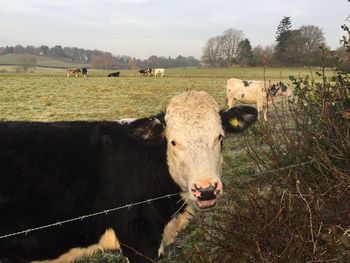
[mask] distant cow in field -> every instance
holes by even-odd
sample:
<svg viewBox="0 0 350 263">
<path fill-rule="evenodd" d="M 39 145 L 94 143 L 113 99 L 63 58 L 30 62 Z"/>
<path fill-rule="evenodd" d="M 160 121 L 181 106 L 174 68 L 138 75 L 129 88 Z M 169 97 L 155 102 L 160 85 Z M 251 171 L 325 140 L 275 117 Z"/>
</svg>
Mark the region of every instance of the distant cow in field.
<svg viewBox="0 0 350 263">
<path fill-rule="evenodd" d="M 77 68 L 68 68 L 67 71 L 67 77 L 70 77 L 75 75 L 76 78 L 78 75 L 78 73 L 82 72 L 81 71 L 81 69 Z"/>
<path fill-rule="evenodd" d="M 152 74 L 157 77 L 159 77 L 157 76 L 163 77 L 165 73 L 165 69 L 163 68 L 156 68 L 158 69 L 154 69 Z"/>
<path fill-rule="evenodd" d="M 82 75 L 83 77 L 87 77 L 87 73 L 88 71 L 86 67 L 84 67 L 81 69 Z"/>
<path fill-rule="evenodd" d="M 120 76 L 120 72 L 119 71 L 117 72 L 111 73 L 106 76 L 108 77 L 119 77 Z"/>
<path fill-rule="evenodd" d="M 281 82 L 273 84 L 269 82 L 261 81 L 249 81 L 232 78 L 227 81 L 226 88 L 227 104 L 230 108 L 235 105 L 237 101 L 242 103 L 249 104 L 256 104 L 257 106 L 259 116 L 263 113 L 264 120 L 267 120 L 267 112 L 268 104 L 277 96 L 289 96 L 292 94 L 288 89 L 287 85 Z"/>
<path fill-rule="evenodd" d="M 152 69 L 150 68 L 146 68 L 148 69 L 143 69 L 139 70 L 139 73 L 144 76 L 147 76 L 145 75 L 150 76 L 152 73 Z"/>
<path fill-rule="evenodd" d="M 72 262 L 78 257 L 104 251 L 113 251 L 121 248 L 124 255 L 128 257 L 131 263 L 140 262 L 147 262 L 145 256 L 154 262 L 163 252 L 164 247 L 173 242 L 178 232 L 186 226 L 194 210 L 204 210 L 215 206 L 222 193 L 223 187 L 220 177 L 222 172 L 222 143 L 225 133 L 240 133 L 256 121 L 257 113 L 254 108 L 247 106 L 239 106 L 226 110 L 220 110 L 215 100 L 205 92 L 191 91 L 178 95 L 171 99 L 166 111 L 154 116 L 144 118 L 119 121 L 80 121 L 46 122 L 10 121 L 0 122 L 0 236 L 15 232 L 74 218 L 79 220 L 48 228 L 0 239 L 0 261 L 9 262 L 43 262 L 47 263 Z M 80 216 L 163 196 L 167 198 L 80 220 Z"/>
</svg>

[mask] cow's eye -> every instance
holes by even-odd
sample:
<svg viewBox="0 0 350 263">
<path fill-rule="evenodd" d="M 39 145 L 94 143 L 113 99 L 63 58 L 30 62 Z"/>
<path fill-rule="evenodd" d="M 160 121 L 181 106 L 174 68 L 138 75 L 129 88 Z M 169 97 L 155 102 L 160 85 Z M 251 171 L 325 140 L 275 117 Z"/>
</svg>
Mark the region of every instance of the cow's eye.
<svg viewBox="0 0 350 263">
<path fill-rule="evenodd" d="M 218 137 L 218 142 L 220 142 L 220 146 L 222 150 L 223 144 L 223 137 L 224 137 L 221 133 Z"/>
<path fill-rule="evenodd" d="M 174 146 L 176 146 L 176 142 L 173 140 L 172 139 L 171 144 Z"/>
</svg>

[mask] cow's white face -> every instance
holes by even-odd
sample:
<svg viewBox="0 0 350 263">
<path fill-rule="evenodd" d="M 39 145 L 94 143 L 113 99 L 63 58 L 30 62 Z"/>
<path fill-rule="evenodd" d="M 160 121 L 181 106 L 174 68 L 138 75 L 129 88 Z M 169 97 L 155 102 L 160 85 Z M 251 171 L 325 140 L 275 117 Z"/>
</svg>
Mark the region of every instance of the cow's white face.
<svg viewBox="0 0 350 263">
<path fill-rule="evenodd" d="M 184 198 L 194 201 L 199 208 L 206 208 L 215 205 L 216 197 L 219 196 L 222 190 L 222 184 L 220 179 L 222 164 L 221 146 L 224 133 L 221 123 L 218 106 L 214 99 L 204 92 L 191 92 L 182 94 L 172 99 L 168 106 L 165 117 L 166 127 L 165 134 L 167 141 L 167 159 L 170 173 L 177 184 L 181 187 L 185 194 Z"/>
<path fill-rule="evenodd" d="M 222 184 L 220 179 L 222 168 L 222 160 L 221 147 L 224 136 L 224 129 L 226 133 L 234 133 L 241 132 L 257 120 L 257 113 L 256 109 L 248 106 L 241 106 L 233 107 L 225 111 L 220 111 L 218 106 L 214 99 L 205 92 L 191 91 L 179 95 L 170 100 L 163 120 L 162 114 L 155 117 L 139 119 L 127 124 L 121 123 L 128 126 L 130 130 L 130 136 L 136 140 L 150 146 L 166 142 L 166 155 L 170 174 L 175 182 L 180 186 L 183 192 L 182 196 L 188 203 L 193 204 L 202 209 L 211 207 L 215 205 L 218 198 L 222 192 Z"/>
</svg>

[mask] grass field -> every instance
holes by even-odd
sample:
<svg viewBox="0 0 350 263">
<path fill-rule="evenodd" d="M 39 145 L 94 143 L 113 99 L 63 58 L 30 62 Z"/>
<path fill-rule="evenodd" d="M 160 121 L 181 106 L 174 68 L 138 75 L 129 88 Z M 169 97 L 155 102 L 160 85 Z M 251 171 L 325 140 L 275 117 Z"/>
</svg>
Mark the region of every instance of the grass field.
<svg viewBox="0 0 350 263">
<path fill-rule="evenodd" d="M 166 77 L 189 77 L 196 78 L 194 77 L 209 78 L 226 78 L 235 77 L 245 79 L 264 79 L 264 74 L 266 80 L 279 80 L 281 79 L 286 80 L 291 75 L 298 77 L 308 75 L 316 77 L 314 73 L 321 70 L 318 68 L 267 68 L 265 69 L 260 67 L 252 68 L 235 67 L 231 68 L 201 68 L 189 67 L 187 68 L 174 68 L 166 69 Z M 30 69 L 29 73 L 26 75 L 53 76 L 59 76 L 66 77 L 66 68 L 47 68 L 38 66 Z M 140 75 L 137 70 L 103 70 L 89 69 L 88 73 L 90 77 L 105 77 L 109 73 L 117 71 L 120 71 L 122 77 L 139 77 Z M 15 66 L 7 65 L 2 65 L 0 55 L 0 76 L 8 75 L 13 76 L 17 76 L 21 74 L 13 74 Z M 81 67 L 84 65 L 68 64 L 64 64 L 64 67 L 72 67 L 74 66 Z M 328 74 L 332 74 L 332 71 L 329 71 Z"/>
<path fill-rule="evenodd" d="M 187 68 L 167 69 L 165 78 L 140 77 L 137 70 L 129 70 L 121 71 L 121 78 L 110 78 L 104 77 L 111 71 L 95 70 L 89 70 L 88 78 L 66 78 L 64 69 L 43 69 L 37 68 L 33 73 L 23 74 L 0 74 L 0 120 L 23 120 L 44 121 L 67 120 L 114 120 L 122 118 L 148 116 L 164 110 L 170 98 L 180 92 L 188 90 L 203 90 L 215 97 L 221 108 L 225 108 L 225 84 L 228 78 L 233 77 L 245 79 L 264 79 L 264 68 L 241 68 L 207 69 Z M 240 136 L 228 138 L 225 143 L 223 154 L 224 160 L 223 181 L 226 187 L 232 187 L 235 182 L 245 180 L 256 170 L 253 163 L 244 149 L 244 141 Z M 298 76 L 315 75 L 316 68 L 312 73 L 307 69 L 299 68 L 288 68 L 276 69 L 268 68 L 265 72 L 265 79 L 276 81 L 282 80 L 287 82 L 290 75 Z M 186 259 L 178 260 L 166 262 L 186 262 Z M 183 235 L 179 240 L 184 240 Z"/>
<path fill-rule="evenodd" d="M 216 98 L 222 108 L 225 104 L 225 84 L 228 78 L 235 77 L 246 79 L 264 79 L 264 68 L 199 69 L 191 68 L 167 69 L 165 78 L 141 77 L 136 70 L 127 70 L 121 71 L 121 78 L 110 78 L 104 77 L 111 71 L 97 70 L 89 70 L 87 78 L 66 78 L 66 71 L 62 69 L 47 69 L 37 68 L 34 73 L 20 74 L 0 74 L 0 120 L 36 120 L 45 121 L 83 119 L 106 119 L 110 120 L 128 117 L 138 117 L 156 113 L 164 109 L 169 99 L 177 93 L 188 90 L 204 90 Z M 311 75 L 309 69 L 291 68 L 277 69 L 269 68 L 265 72 L 265 79 L 275 81 L 282 80 L 288 82 L 289 75 L 300 76 Z"/>
</svg>

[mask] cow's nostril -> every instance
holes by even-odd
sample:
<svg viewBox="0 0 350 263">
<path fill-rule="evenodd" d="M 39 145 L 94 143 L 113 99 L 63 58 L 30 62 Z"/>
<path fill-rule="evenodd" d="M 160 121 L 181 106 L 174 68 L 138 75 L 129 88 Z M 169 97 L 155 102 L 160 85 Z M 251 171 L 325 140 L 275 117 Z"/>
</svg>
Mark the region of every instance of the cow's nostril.
<svg viewBox="0 0 350 263">
<path fill-rule="evenodd" d="M 201 193 L 199 197 L 198 196 L 198 200 L 202 201 L 203 200 L 209 200 L 216 199 L 217 195 L 214 191 L 210 190 L 203 190 L 205 191 L 201 191 Z"/>
<path fill-rule="evenodd" d="M 200 186 L 201 187 L 197 187 L 197 186 L 198 185 L 194 184 L 195 189 L 199 191 L 200 191 L 204 188 Z"/>
<path fill-rule="evenodd" d="M 217 195 L 216 190 L 216 186 L 210 185 L 209 186 L 205 188 L 197 189 L 200 191 L 200 195 L 198 196 L 198 200 L 202 201 L 203 200 L 209 200 L 216 199 Z"/>
<path fill-rule="evenodd" d="M 222 188 L 221 182 L 216 180 L 207 180 L 203 181 L 198 181 L 192 185 L 191 189 L 191 193 L 192 191 L 194 197 L 198 199 L 198 201 L 201 201 L 214 200 L 218 197 L 221 192 Z"/>
</svg>

